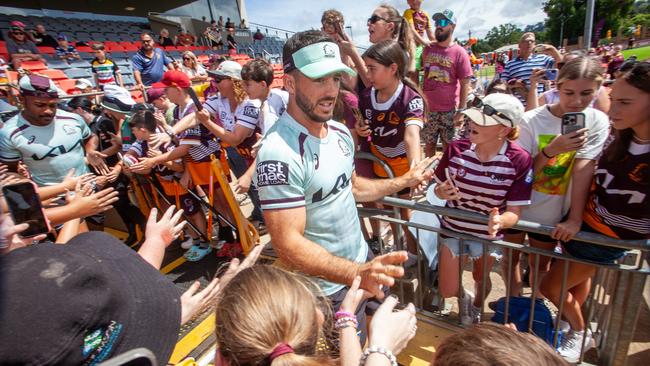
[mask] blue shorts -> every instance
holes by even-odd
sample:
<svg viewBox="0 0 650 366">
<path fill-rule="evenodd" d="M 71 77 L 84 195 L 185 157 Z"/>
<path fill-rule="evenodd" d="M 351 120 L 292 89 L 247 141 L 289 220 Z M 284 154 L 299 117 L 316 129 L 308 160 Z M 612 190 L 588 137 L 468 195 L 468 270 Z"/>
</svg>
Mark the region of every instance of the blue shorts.
<svg viewBox="0 0 650 366">
<path fill-rule="evenodd" d="M 614 264 L 616 260 L 622 258 L 625 254 L 626 250 L 624 249 L 599 245 L 581 241 L 571 240 L 568 242 L 562 242 L 562 246 L 567 253 L 576 258 L 602 264 Z M 580 230 L 584 232 L 599 233 L 584 222 L 583 222 Z"/>
<path fill-rule="evenodd" d="M 463 240 L 463 246 L 462 255 L 468 255 L 472 260 L 477 259 L 483 256 L 483 243 L 481 242 L 470 240 Z M 443 245 L 444 245 L 450 250 L 454 257 L 460 256 L 460 239 L 440 235 L 439 239 Z M 501 249 L 496 245 L 488 244 L 488 255 L 497 258 L 501 257 Z"/>
</svg>

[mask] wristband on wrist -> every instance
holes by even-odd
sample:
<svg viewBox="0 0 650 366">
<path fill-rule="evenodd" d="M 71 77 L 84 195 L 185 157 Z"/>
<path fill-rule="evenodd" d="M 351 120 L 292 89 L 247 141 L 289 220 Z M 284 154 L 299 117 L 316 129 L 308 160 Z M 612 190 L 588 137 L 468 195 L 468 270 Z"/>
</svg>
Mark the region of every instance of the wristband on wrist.
<svg viewBox="0 0 650 366">
<path fill-rule="evenodd" d="M 375 353 L 381 354 L 390 360 L 391 366 L 398 366 L 396 358 L 391 351 L 383 347 L 381 347 L 376 345 L 372 345 L 366 349 L 363 353 L 360 360 L 360 366 L 364 366 L 366 361 L 370 354 Z"/>
<path fill-rule="evenodd" d="M 355 318 L 356 316 L 356 315 L 350 312 L 344 311 L 340 311 L 340 310 L 335 313 L 334 318 L 337 320 L 341 318 L 347 317 L 350 318 Z"/>
<path fill-rule="evenodd" d="M 542 147 L 541 152 L 546 158 L 551 159 L 553 158 L 553 156 L 549 156 L 545 151 L 545 148 L 543 148 Z"/>
<path fill-rule="evenodd" d="M 342 317 L 337 319 L 334 325 L 334 329 L 338 330 L 349 327 L 353 327 L 356 329 L 358 326 L 358 322 L 356 318 L 357 317 Z"/>
</svg>

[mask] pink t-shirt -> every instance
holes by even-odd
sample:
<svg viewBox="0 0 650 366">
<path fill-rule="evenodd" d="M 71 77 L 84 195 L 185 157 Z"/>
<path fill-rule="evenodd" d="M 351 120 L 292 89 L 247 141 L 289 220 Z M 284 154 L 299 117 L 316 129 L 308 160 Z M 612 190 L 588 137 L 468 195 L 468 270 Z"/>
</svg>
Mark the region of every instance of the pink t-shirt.
<svg viewBox="0 0 650 366">
<path fill-rule="evenodd" d="M 424 80 L 423 91 L 428 102 L 430 111 L 439 112 L 450 111 L 457 107 L 459 101 L 460 91 L 460 84 L 459 80 L 472 76 L 473 73 L 468 54 L 460 45 L 454 44 L 445 48 L 435 44 L 425 48 L 423 52 L 422 61 L 424 69 Z"/>
</svg>

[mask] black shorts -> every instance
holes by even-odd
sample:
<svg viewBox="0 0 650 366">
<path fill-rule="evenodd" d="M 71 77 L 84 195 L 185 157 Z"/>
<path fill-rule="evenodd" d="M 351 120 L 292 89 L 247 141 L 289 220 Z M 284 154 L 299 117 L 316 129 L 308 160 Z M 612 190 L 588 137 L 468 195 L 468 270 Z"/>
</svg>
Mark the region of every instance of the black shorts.
<svg viewBox="0 0 650 366">
<path fill-rule="evenodd" d="M 576 258 L 602 264 L 614 264 L 616 260 L 622 258 L 627 250 L 619 248 L 611 247 L 574 240 L 571 240 L 567 242 L 562 242 L 562 246 L 567 253 Z M 580 230 L 585 232 L 601 234 L 585 223 L 583 222 Z"/>
<path fill-rule="evenodd" d="M 505 232 L 506 234 L 510 234 L 514 235 L 523 233 L 527 233 L 528 237 L 538 241 L 550 244 L 556 243 L 557 241 L 558 240 L 554 239 L 547 235 L 543 234 L 529 232 L 525 232 L 520 230 L 512 229 L 506 229 Z"/>
</svg>

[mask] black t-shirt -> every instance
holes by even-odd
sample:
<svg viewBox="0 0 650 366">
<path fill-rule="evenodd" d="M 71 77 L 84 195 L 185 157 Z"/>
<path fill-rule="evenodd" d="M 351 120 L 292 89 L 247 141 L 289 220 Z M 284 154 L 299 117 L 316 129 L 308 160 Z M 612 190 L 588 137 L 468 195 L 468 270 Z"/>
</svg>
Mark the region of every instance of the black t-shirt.
<svg viewBox="0 0 650 366">
<path fill-rule="evenodd" d="M 233 36 L 229 34 L 227 37 L 228 44 L 228 48 L 231 49 L 236 49 L 237 44 Z"/>
<path fill-rule="evenodd" d="M 160 46 L 164 47 L 169 46 L 174 46 L 174 44 L 171 38 L 169 37 L 163 37 L 161 36 L 159 40 Z"/>
<path fill-rule="evenodd" d="M 104 116 L 98 116 L 93 119 L 93 121 L 88 125 L 92 132 L 98 136 L 99 142 L 98 151 L 102 151 L 112 146 L 111 137 L 108 133 L 116 134 L 116 130 L 113 121 L 108 118 Z M 106 163 L 109 167 L 113 167 L 118 163 L 119 159 L 118 154 L 113 155 L 109 156 L 105 159 Z"/>
<path fill-rule="evenodd" d="M 33 34 L 35 42 L 36 45 L 40 47 L 50 47 L 55 48 L 59 46 L 59 45 L 55 38 L 48 34 L 42 34 L 35 32 Z"/>
</svg>

